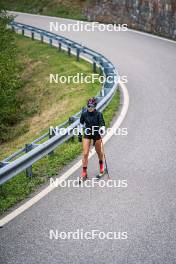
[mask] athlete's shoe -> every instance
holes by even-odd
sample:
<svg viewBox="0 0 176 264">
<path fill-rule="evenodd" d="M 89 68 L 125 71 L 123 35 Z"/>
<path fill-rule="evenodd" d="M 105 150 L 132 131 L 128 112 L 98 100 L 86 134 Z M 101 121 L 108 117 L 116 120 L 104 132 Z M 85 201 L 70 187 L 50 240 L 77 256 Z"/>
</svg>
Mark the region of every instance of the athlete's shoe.
<svg viewBox="0 0 176 264">
<path fill-rule="evenodd" d="M 82 182 L 86 180 L 87 178 L 87 167 L 83 167 L 82 173 L 79 179 L 79 182 Z"/>
<path fill-rule="evenodd" d="M 101 172 L 97 175 L 96 176 L 97 179 L 99 179 L 103 177 L 107 172 L 106 168 L 105 167 L 104 171 Z"/>
<path fill-rule="evenodd" d="M 100 160 L 99 162 L 100 170 L 100 174 L 103 174 L 105 169 L 104 170 L 104 165 L 103 161 Z"/>
<path fill-rule="evenodd" d="M 81 175 L 79 179 L 79 184 L 82 184 L 80 183 L 86 181 L 87 177 L 88 179 L 87 174 L 84 176 Z"/>
</svg>

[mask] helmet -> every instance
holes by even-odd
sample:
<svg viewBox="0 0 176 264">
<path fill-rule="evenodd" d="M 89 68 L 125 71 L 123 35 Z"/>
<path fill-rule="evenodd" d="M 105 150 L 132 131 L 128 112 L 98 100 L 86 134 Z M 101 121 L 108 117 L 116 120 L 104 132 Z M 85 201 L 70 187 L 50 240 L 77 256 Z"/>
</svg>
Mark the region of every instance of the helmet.
<svg viewBox="0 0 176 264">
<path fill-rule="evenodd" d="M 97 104 L 96 98 L 94 97 L 92 98 L 90 98 L 87 102 L 87 106 L 90 107 L 94 107 L 95 108 Z"/>
</svg>

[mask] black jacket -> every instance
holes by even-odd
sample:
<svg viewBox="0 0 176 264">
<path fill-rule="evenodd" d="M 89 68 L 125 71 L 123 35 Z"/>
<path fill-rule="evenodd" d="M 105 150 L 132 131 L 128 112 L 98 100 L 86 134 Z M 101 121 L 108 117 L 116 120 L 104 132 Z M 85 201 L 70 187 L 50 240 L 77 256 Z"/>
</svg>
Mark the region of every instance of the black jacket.
<svg viewBox="0 0 176 264">
<path fill-rule="evenodd" d="M 93 126 L 96 126 L 100 128 L 100 127 L 105 126 L 105 123 L 102 113 L 96 110 L 93 112 L 89 112 L 86 108 L 86 110 L 82 112 L 80 119 L 80 122 L 83 126 L 85 123 L 85 128 L 90 128 L 91 130 Z"/>
</svg>

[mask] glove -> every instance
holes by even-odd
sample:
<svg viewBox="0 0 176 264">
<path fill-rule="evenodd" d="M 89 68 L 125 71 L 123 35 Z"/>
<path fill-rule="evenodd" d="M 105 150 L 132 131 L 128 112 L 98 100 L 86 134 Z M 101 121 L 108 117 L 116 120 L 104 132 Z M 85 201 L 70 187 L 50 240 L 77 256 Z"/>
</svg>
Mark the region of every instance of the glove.
<svg viewBox="0 0 176 264">
<path fill-rule="evenodd" d="M 100 135 L 104 135 L 106 133 L 106 129 L 105 126 L 102 126 L 99 130 Z"/>
<path fill-rule="evenodd" d="M 80 142 L 81 144 L 82 140 L 82 136 L 80 132 L 78 135 L 78 142 Z"/>
</svg>

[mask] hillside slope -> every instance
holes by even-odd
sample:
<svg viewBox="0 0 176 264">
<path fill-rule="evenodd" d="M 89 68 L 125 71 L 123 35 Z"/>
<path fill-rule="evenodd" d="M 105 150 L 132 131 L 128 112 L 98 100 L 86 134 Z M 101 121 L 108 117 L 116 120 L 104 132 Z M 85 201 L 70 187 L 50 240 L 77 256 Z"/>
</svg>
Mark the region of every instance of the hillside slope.
<svg viewBox="0 0 176 264">
<path fill-rule="evenodd" d="M 35 14 L 39 14 L 56 16 L 68 18 L 78 19 L 85 20 L 86 18 L 83 14 L 82 10 L 85 5 L 87 1 L 88 0 L 73 0 L 75 1 L 67 0 L 51 0 L 53 1 L 45 0 L 6 0 L 8 1 L 2 0 L 2 3 L 6 9 L 15 11 L 31 13 Z"/>
</svg>

